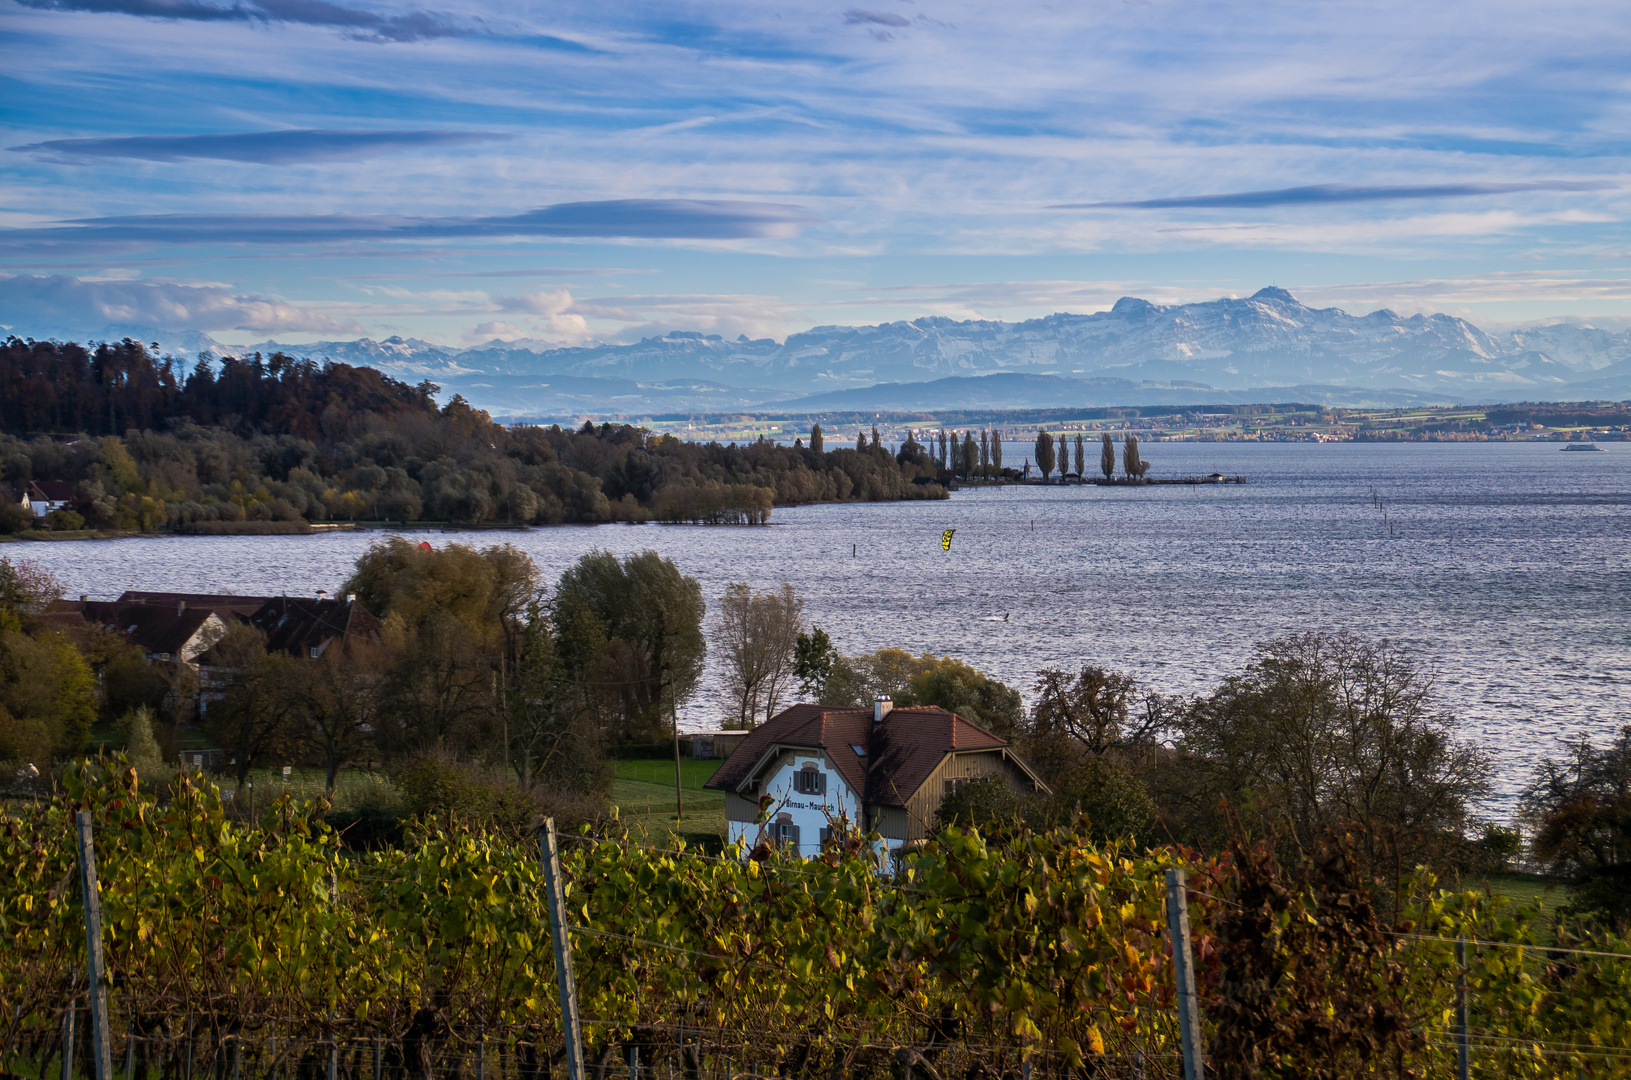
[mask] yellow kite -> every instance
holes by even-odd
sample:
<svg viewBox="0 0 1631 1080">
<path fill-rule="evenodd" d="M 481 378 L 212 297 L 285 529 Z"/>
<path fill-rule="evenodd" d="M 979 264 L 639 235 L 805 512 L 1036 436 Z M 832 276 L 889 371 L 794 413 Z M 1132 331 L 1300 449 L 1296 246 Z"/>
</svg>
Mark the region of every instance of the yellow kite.
<svg viewBox="0 0 1631 1080">
<path fill-rule="evenodd" d="M 951 546 L 952 538 L 955 532 L 955 528 L 949 528 L 942 534 L 941 543 L 943 551 L 949 551 Z"/>
</svg>

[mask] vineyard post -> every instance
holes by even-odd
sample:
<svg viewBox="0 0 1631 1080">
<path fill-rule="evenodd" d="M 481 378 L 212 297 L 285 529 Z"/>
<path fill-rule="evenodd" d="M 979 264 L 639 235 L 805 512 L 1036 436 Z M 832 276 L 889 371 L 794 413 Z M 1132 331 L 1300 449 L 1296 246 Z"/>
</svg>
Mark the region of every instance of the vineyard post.
<svg viewBox="0 0 1631 1080">
<path fill-rule="evenodd" d="M 1204 1080 L 1201 1040 L 1202 1036 L 1192 959 L 1185 870 L 1181 868 L 1168 868 L 1165 873 L 1168 924 L 1172 951 L 1184 1080 Z"/>
<path fill-rule="evenodd" d="M 95 859 L 91 816 L 88 811 L 80 810 L 77 815 L 81 880 L 87 950 L 88 998 L 93 1058 L 96 1080 L 112 1080 L 112 1073 L 103 950 L 99 884 Z"/>
<path fill-rule="evenodd" d="M 544 876 L 562 1014 L 562 1025 L 568 1080 L 585 1080 L 579 1025 L 577 994 L 572 970 L 571 949 L 566 922 L 567 916 L 554 817 L 545 817 L 540 835 L 541 859 Z"/>
<path fill-rule="evenodd" d="M 338 1032 L 335 1026 L 336 1015 L 332 1007 L 329 1013 L 331 1032 L 331 1041 L 327 1069 L 327 1080 L 338 1080 L 338 1063 L 339 1045 Z M 337 873 L 331 869 L 329 876 L 329 901 L 337 910 L 339 907 L 339 898 L 337 878 Z"/>
<path fill-rule="evenodd" d="M 75 1029 L 75 1018 L 77 1010 L 77 1003 L 75 999 L 70 999 L 64 1017 L 62 1063 L 62 1080 L 73 1080 Z"/>
<path fill-rule="evenodd" d="M 1466 937 L 1458 937 L 1455 948 L 1457 968 L 1456 1011 L 1457 1036 L 1458 1080 L 1469 1080 L 1470 1068 L 1469 1023 L 1467 996 L 1466 963 Z"/>
</svg>

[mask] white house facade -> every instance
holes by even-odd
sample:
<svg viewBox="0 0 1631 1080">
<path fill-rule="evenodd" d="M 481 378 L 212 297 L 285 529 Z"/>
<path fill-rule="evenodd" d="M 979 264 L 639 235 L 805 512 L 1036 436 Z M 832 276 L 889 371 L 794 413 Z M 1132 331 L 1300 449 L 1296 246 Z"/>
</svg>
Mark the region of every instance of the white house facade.
<svg viewBox="0 0 1631 1080">
<path fill-rule="evenodd" d="M 825 843 L 849 830 L 878 836 L 874 846 L 882 869 L 888 867 L 890 854 L 929 836 L 942 797 L 959 784 L 982 777 L 1000 776 L 1017 791 L 1046 792 L 1046 786 L 1012 751 L 1009 743 L 963 718 L 939 708 L 893 708 L 888 698 L 880 698 L 872 709 L 837 709 L 814 705 L 793 705 L 750 733 L 706 785 L 726 794 L 727 842 L 742 842 L 745 854 L 764 846 L 781 846 L 805 858 L 819 853 Z"/>
</svg>

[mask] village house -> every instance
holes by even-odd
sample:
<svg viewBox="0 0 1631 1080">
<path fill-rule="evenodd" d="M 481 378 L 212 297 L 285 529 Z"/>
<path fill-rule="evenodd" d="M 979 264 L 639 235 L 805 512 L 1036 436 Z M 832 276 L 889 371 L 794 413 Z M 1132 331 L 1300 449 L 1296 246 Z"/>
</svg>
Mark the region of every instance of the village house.
<svg viewBox="0 0 1631 1080">
<path fill-rule="evenodd" d="M 779 844 L 805 857 L 817 854 L 836 828 L 879 833 L 879 864 L 930 835 L 943 796 L 962 783 L 998 775 L 1018 793 L 1050 793 L 1041 780 L 1013 751 L 1010 743 L 957 715 L 936 707 L 893 707 L 889 697 L 880 697 L 872 710 L 801 704 L 788 708 L 750 732 L 705 786 L 726 793 L 727 844 L 743 839 L 750 850 L 762 843 Z M 766 822 L 759 824 L 761 804 L 768 798 Z"/>
<path fill-rule="evenodd" d="M 196 667 L 198 658 L 224 636 L 228 624 L 221 614 L 207 607 L 190 605 L 184 600 L 163 604 L 117 601 L 92 601 L 82 595 L 78 601 L 57 600 L 47 609 L 46 618 L 66 631 L 76 623 L 117 635 L 138 648 L 149 663 L 175 663 Z"/>
<path fill-rule="evenodd" d="M 69 482 L 45 481 L 30 481 L 25 487 L 19 501 L 21 506 L 32 513 L 37 518 L 42 518 L 56 510 L 70 508 L 74 498 L 74 485 Z"/>
</svg>

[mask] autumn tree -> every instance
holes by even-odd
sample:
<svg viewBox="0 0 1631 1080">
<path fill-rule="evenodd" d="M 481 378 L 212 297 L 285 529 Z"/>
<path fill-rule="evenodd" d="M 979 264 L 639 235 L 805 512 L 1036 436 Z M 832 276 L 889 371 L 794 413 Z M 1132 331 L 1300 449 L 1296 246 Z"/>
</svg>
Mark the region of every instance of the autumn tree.
<svg viewBox="0 0 1631 1080">
<path fill-rule="evenodd" d="M 718 607 L 713 630 L 714 645 L 724 663 L 727 683 L 736 702 L 735 727 L 750 728 L 773 715 L 793 676 L 797 645 L 803 632 L 803 605 L 790 584 L 784 583 L 778 592 L 754 593 L 745 583 L 728 584 Z"/>
<path fill-rule="evenodd" d="M 621 560 L 609 552 L 598 549 L 587 554 L 561 576 L 556 596 L 578 596 L 605 628 L 606 642 L 600 669 L 619 690 L 613 741 L 645 741 L 659 736 L 667 726 L 667 715 L 692 695 L 702 672 L 707 645 L 702 626 L 706 607 L 698 581 L 681 573 L 674 562 L 649 549 Z"/>
</svg>

